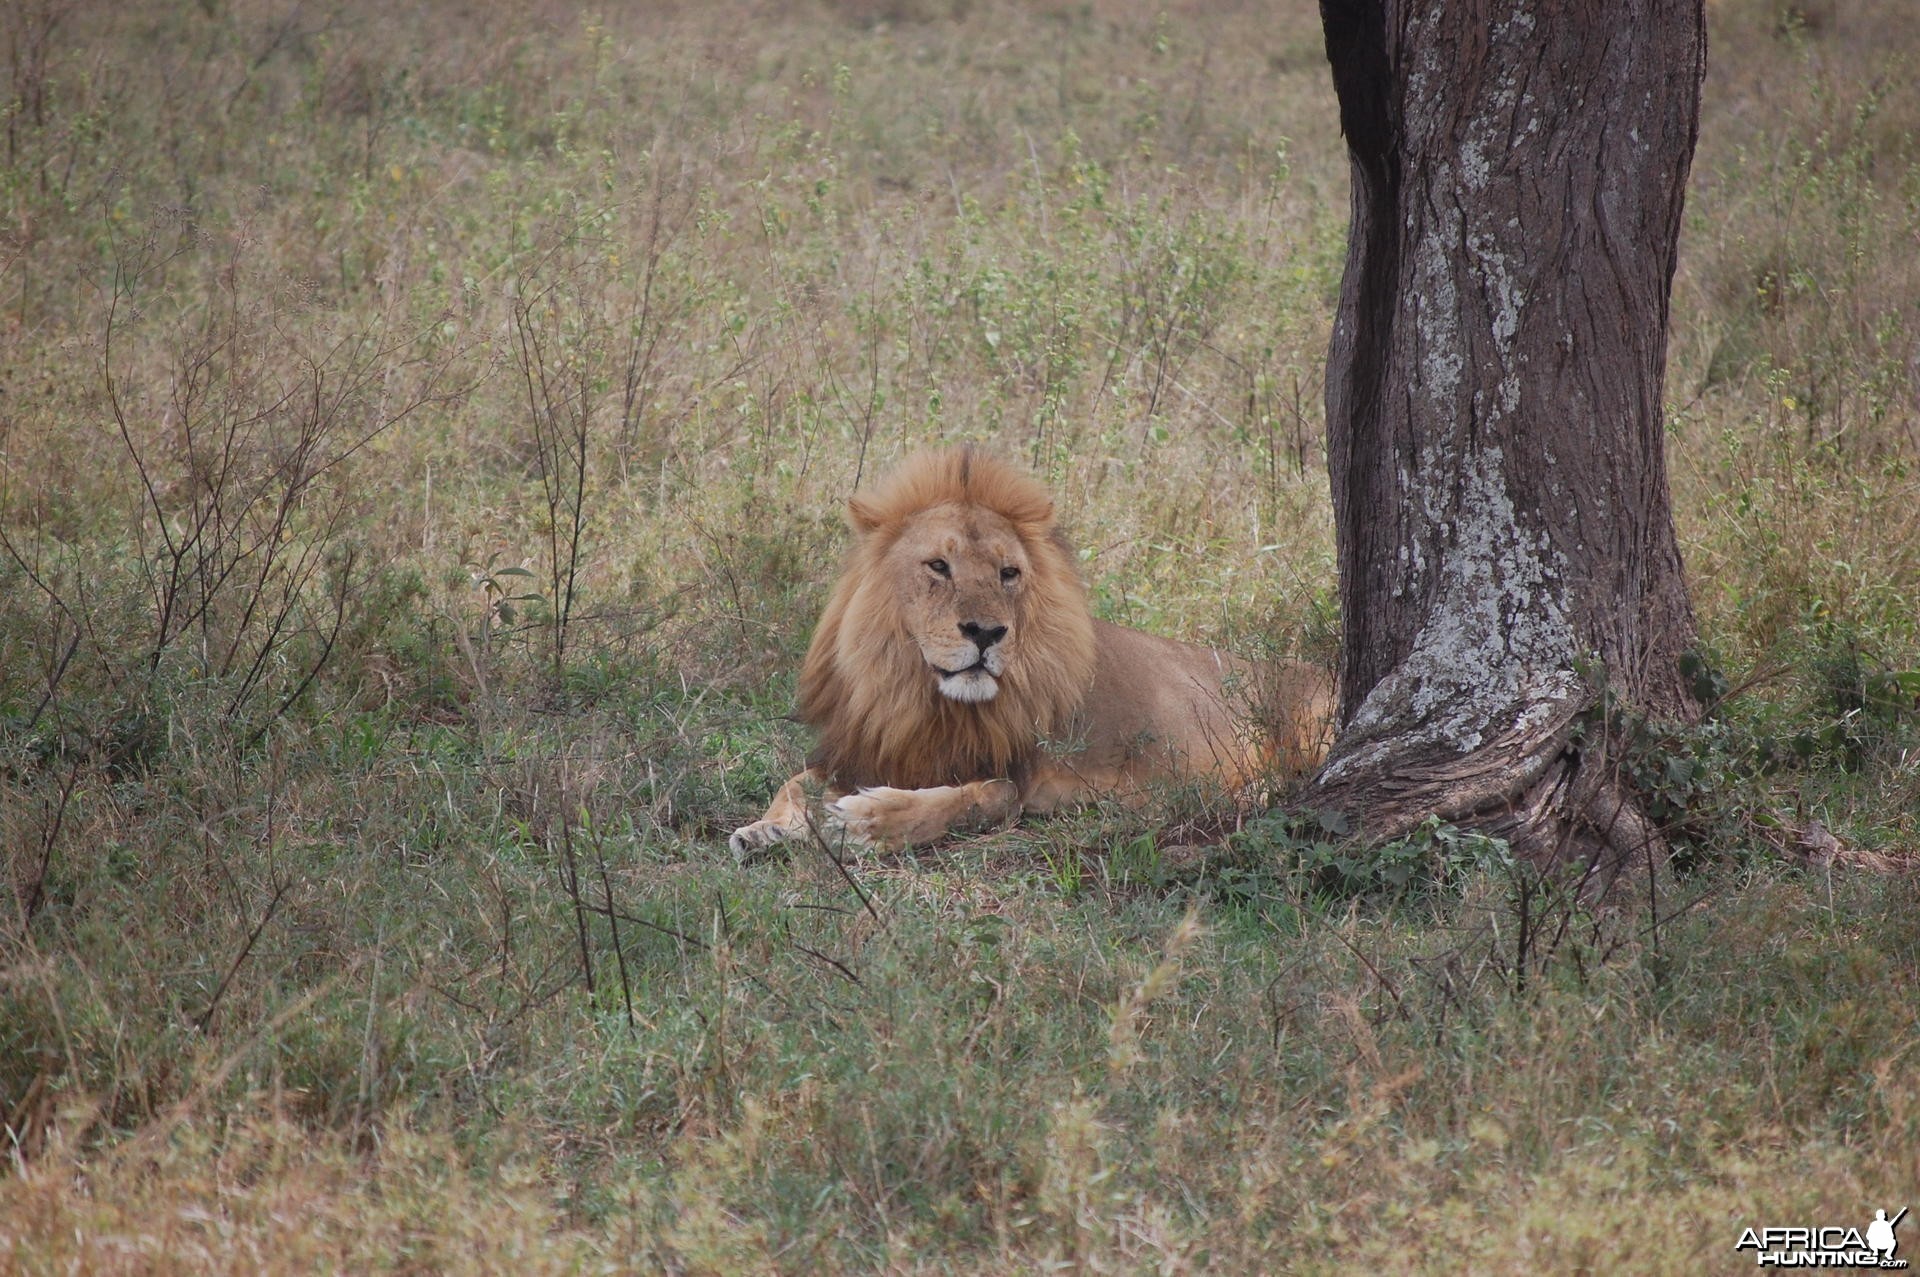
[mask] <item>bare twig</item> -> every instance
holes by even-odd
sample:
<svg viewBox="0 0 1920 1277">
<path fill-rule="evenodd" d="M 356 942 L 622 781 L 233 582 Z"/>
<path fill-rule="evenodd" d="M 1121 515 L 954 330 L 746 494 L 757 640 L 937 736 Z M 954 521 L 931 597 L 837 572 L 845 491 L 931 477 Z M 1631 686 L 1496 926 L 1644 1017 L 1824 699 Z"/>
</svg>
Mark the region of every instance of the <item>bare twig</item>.
<svg viewBox="0 0 1920 1277">
<path fill-rule="evenodd" d="M 60 788 L 51 817 L 41 837 L 38 861 L 35 875 L 22 907 L 22 928 L 31 923 L 46 899 L 45 887 L 50 868 L 53 851 L 58 841 L 68 809 L 85 761 L 84 755 L 76 755 Z"/>
<path fill-rule="evenodd" d="M 588 840 L 593 848 L 603 896 L 604 908 L 602 912 L 608 921 L 620 984 L 626 1020 L 630 1033 L 637 1031 L 629 975 L 618 925 L 621 915 L 614 909 L 609 876 L 604 853 L 603 839 L 597 828 L 589 823 L 587 827 Z"/>
<path fill-rule="evenodd" d="M 573 908 L 582 977 L 587 991 L 590 1005 L 597 1005 L 597 991 L 587 924 L 588 907 L 583 901 L 573 844 L 571 819 L 563 809 L 560 818 L 560 844 L 562 853 L 563 881 Z"/>
<path fill-rule="evenodd" d="M 194 1021 L 196 1030 L 202 1033 L 207 1032 L 221 1001 L 235 976 L 252 952 L 258 940 L 273 920 L 289 886 L 287 882 L 279 882 L 259 919 L 250 931 L 244 943 L 216 987 L 205 1009 Z"/>
</svg>

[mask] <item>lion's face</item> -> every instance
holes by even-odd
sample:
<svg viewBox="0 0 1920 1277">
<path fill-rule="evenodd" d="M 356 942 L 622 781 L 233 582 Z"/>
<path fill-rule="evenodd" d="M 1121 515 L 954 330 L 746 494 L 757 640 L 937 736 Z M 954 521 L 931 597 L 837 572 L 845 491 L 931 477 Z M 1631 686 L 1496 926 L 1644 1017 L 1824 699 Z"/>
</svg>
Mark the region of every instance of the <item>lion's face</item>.
<svg viewBox="0 0 1920 1277">
<path fill-rule="evenodd" d="M 1014 526 L 998 513 L 977 506 L 945 503 L 909 518 L 887 555 L 885 567 L 908 633 L 940 693 L 956 702 L 979 703 L 993 700 L 1000 693 L 1001 681 L 1019 654 L 1027 578 L 1033 566 Z"/>
<path fill-rule="evenodd" d="M 819 733 L 817 764 L 840 785 L 934 786 L 1016 774 L 1032 758 L 1040 739 L 1066 727 L 1093 682 L 1095 658 L 1093 626 L 1073 551 L 1055 529 L 1052 499 L 1042 484 L 996 459 L 965 446 L 919 453 L 847 503 L 855 543 L 813 637 L 797 688 L 797 710 Z"/>
</svg>

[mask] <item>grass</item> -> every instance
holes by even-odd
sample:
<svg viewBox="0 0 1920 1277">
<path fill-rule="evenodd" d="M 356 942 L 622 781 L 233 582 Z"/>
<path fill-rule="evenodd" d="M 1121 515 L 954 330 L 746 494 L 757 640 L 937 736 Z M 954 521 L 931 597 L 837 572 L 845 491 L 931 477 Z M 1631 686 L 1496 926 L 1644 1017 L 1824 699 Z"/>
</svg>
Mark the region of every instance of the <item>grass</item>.
<svg viewBox="0 0 1920 1277">
<path fill-rule="evenodd" d="M 593 13 L 562 7 L 31 4 L 0 18 L 11 95 L 0 116 L 0 708 L 0 1265 L 12 1270 L 1318 1271 L 1397 1263 L 1434 1271 L 1731 1268 L 1744 1226 L 1863 1223 L 1920 1190 L 1914 879 L 1796 855 L 1812 829 L 1903 866 L 1920 840 L 1920 493 L 1918 22 L 1900 5 L 1714 4 L 1713 61 L 1674 302 L 1669 443 L 1676 512 L 1719 709 L 1695 732 L 1647 731 L 1641 773 L 1686 853 L 1634 908 L 1597 914 L 1551 895 L 1492 848 L 1442 828 L 1365 856 L 1310 821 L 1256 820 L 1222 845 L 1189 822 L 1092 811 L 903 858 L 838 863 L 821 848 L 743 870 L 723 846 L 806 751 L 788 712 L 794 671 L 842 543 L 837 507 L 858 480 L 927 440 L 974 438 L 1025 461 L 1054 485 L 1102 616 L 1182 637 L 1331 655 L 1333 603 L 1319 380 L 1344 239 L 1345 167 L 1313 14 L 1104 5 L 1046 10 L 975 0 Z"/>
</svg>

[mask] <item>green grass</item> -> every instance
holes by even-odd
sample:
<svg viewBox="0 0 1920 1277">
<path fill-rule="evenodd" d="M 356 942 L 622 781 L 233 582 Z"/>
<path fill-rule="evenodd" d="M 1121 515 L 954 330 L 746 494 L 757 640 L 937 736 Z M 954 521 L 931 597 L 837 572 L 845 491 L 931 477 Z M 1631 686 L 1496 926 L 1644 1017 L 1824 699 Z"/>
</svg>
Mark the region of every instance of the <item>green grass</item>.
<svg viewBox="0 0 1920 1277">
<path fill-rule="evenodd" d="M 1684 854 L 1625 907 L 1598 913 L 1545 892 L 1494 847 L 1442 828 L 1366 853 L 1311 820 L 1258 819 L 1232 835 L 1184 800 L 1160 818 L 1093 810 L 910 856 L 837 863 L 819 847 L 744 869 L 724 849 L 808 748 L 788 713 L 795 670 L 843 543 L 838 508 L 857 480 L 929 440 L 972 438 L 1022 460 L 1053 484 L 1101 615 L 1176 636 L 1328 658 L 1335 645 L 1320 376 L 1344 244 L 1345 166 L 1313 14 L 912 2 L 618 13 L 75 2 L 0 19 L 13 102 L 0 110 L 0 990 L 0 1267 L 25 1271 L 1128 1271 L 1721 1269 L 1746 1225 L 1863 1222 L 1920 1191 L 1914 852 L 1920 837 L 1920 316 L 1919 22 L 1904 7 L 1715 3 L 1712 66 L 1675 297 L 1669 392 L 1674 504 L 1718 708 L 1698 730 L 1646 730 L 1633 766 Z M 1793 846 L 1815 823 L 1896 873 L 1805 864 Z"/>
</svg>

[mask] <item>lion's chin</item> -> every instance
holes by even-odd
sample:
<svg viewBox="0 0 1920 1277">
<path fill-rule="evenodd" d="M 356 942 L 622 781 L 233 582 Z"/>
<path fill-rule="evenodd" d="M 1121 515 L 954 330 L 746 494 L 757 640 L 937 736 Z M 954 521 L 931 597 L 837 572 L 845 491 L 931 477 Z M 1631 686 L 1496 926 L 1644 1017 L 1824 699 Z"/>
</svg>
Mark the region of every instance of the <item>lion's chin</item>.
<svg viewBox="0 0 1920 1277">
<path fill-rule="evenodd" d="M 939 688 L 942 694 L 951 699 L 964 703 L 983 703 L 996 698 L 999 688 L 998 680 L 984 668 L 977 666 L 961 672 L 940 675 Z"/>
</svg>

